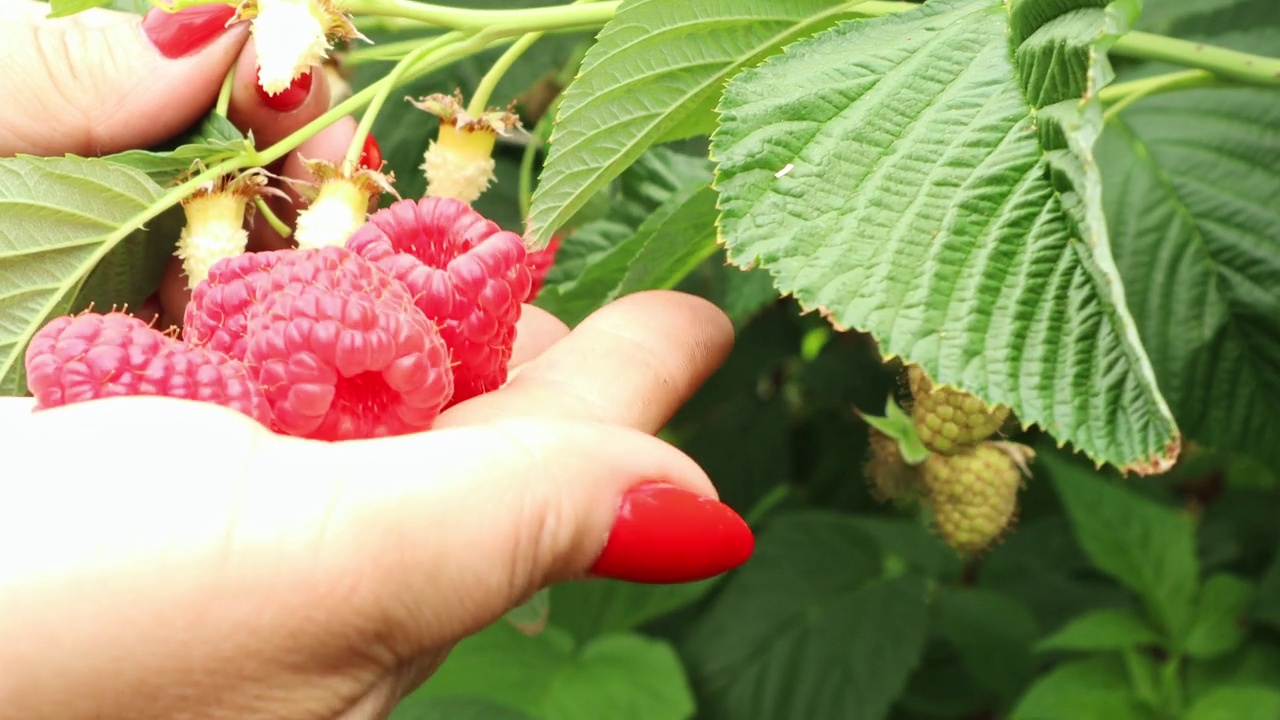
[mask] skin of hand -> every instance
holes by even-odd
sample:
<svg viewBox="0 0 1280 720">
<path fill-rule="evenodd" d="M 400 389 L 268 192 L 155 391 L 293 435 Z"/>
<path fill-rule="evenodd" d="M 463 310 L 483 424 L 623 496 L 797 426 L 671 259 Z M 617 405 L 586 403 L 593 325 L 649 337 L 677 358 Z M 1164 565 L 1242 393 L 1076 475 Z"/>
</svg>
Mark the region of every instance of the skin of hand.
<svg viewBox="0 0 1280 720">
<path fill-rule="evenodd" d="M 525 307 L 510 381 L 503 388 L 452 407 L 429 432 L 402 437 L 331 444 L 275 435 L 238 413 L 212 405 L 162 398 L 113 398 L 32 413 L 30 398 L 0 398 L 0 426 L 7 471 L 0 481 L 0 718 L 203 718 L 381 718 L 437 668 L 453 645 L 552 582 L 584 576 L 604 547 L 626 490 L 659 481 L 714 499 L 716 491 L 692 459 L 651 436 L 725 358 L 734 338 L 725 315 L 706 301 L 672 292 L 634 294 L 603 308 L 572 331 L 537 308 Z M 0 1 L 0 94 L 8 104 L 0 117 L 0 155 L 98 155 L 163 142 L 207 114 L 230 67 L 236 67 L 228 117 L 263 146 L 310 122 L 328 107 L 327 87 L 317 81 L 295 108 L 282 112 L 256 92 L 252 46 L 244 22 L 209 36 L 207 43 L 175 58 L 159 52 L 139 17 L 97 9 L 54 21 L 40 2 Z M 272 169 L 306 180 L 300 158 L 340 160 L 356 125 L 349 117 L 314 136 Z M 178 267 L 170 270 L 159 294 L 168 317 L 179 317 L 188 297 Z M 252 231 L 251 250 L 288 244 L 259 222 Z"/>
<path fill-rule="evenodd" d="M 519 329 L 518 364 L 507 386 L 448 409 L 428 433 L 333 444 L 275 435 L 240 414 L 221 407 L 165 398 L 114 398 L 30 413 L 29 398 L 0 398 L 0 430 L 6 442 L 6 467 L 31 469 L 7 475 L 0 488 L 0 718 L 299 718 L 380 719 L 439 665 L 453 645 L 552 582 L 584 576 L 604 546 L 625 490 L 655 480 L 713 498 L 716 492 L 696 463 L 652 435 L 723 360 L 732 345 L 732 326 L 712 304 L 677 292 L 649 292 L 628 296 L 598 311 L 571 332 L 549 315 L 529 307 Z M 146 427 L 151 450 L 137 451 L 137 429 Z"/>
</svg>

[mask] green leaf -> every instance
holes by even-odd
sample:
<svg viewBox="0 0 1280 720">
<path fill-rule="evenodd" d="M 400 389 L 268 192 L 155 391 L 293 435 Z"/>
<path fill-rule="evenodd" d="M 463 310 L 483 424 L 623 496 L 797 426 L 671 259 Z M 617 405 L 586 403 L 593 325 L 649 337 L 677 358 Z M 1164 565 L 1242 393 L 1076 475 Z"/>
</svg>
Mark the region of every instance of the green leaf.
<svg viewBox="0 0 1280 720">
<path fill-rule="evenodd" d="M 129 150 L 105 156 L 101 159 L 143 171 L 157 184 L 164 185 L 192 169 L 195 162 L 200 161 L 209 166 L 252 150 L 252 144 L 224 117 L 211 112 L 197 129 L 171 150 Z"/>
<path fill-rule="evenodd" d="M 1278 547 L 1268 568 L 1260 580 L 1253 611 L 1256 618 L 1276 628 L 1280 628 L 1280 547 Z"/>
<path fill-rule="evenodd" d="M 532 716 L 522 711 L 488 700 L 466 697 L 433 697 L 423 699 L 413 698 L 407 701 L 390 716 L 395 720 L 534 720 Z"/>
<path fill-rule="evenodd" d="M 1232 685 L 1261 685 L 1280 688 L 1280 646 L 1271 641 L 1251 640 L 1235 652 L 1209 660 L 1191 660 L 1186 663 L 1185 686 L 1188 698 L 1193 702 L 1223 686 Z"/>
<path fill-rule="evenodd" d="M 548 273 L 545 283 L 547 287 L 575 282 L 588 268 L 610 252 L 617 245 L 634 236 L 641 225 L 678 192 L 689 188 L 709 185 L 712 178 L 712 164 L 705 158 L 688 156 L 662 148 L 656 148 L 644 154 L 618 178 L 609 209 L 604 217 L 578 228 L 563 240 L 554 265 Z"/>
<path fill-rule="evenodd" d="M 1230 685 L 1217 688 L 1201 697 L 1189 710 L 1186 715 L 1186 720 L 1274 720 L 1280 716 L 1280 691 L 1273 687 L 1242 685 Z"/>
<path fill-rule="evenodd" d="M 715 240 L 716 192 L 708 186 L 692 186 L 676 193 L 642 224 L 634 235 L 593 260 L 577 279 L 543 288 L 535 303 L 572 327 L 603 305 L 621 296 L 644 290 L 673 288 L 702 262 L 718 250 Z"/>
<path fill-rule="evenodd" d="M 896 441 L 903 458 L 908 464 L 919 465 L 926 460 L 930 452 L 923 444 L 918 435 L 911 417 L 900 408 L 892 397 L 888 397 L 884 416 L 861 415 L 862 419 L 877 430 Z"/>
<path fill-rule="evenodd" d="M 594 192 L 615 177 L 655 142 L 699 133 L 706 118 L 692 118 L 698 126 L 683 133 L 676 128 L 719 95 L 725 79 L 797 38 L 828 26 L 855 5 L 837 0 L 792 0 L 782 3 L 765 0 L 625 0 L 587 53 L 575 82 L 566 91 L 551 138 L 550 151 L 533 198 L 528 222 L 530 235 L 539 243 L 545 242 Z"/>
<path fill-rule="evenodd" d="M 25 395 L 26 387 L 23 359 L 27 343 L 48 318 L 70 310 L 81 284 L 105 254 L 146 220 L 150 206 L 160 197 L 161 189 L 140 172 L 111 163 L 77 158 L 37 158 L 21 156 L 0 159 L 0 389 L 0 395 Z"/>
<path fill-rule="evenodd" d="M 535 720 L 599 720 L 603 718 L 641 718 L 657 720 L 686 720 L 694 715 L 693 697 L 678 656 L 667 642 L 629 634 L 607 635 L 578 648 L 568 634 L 553 625 L 535 637 L 526 636 L 504 621 L 462 641 L 428 683 L 399 705 L 393 720 L 410 720 L 417 717 L 418 706 L 441 698 L 464 697 L 482 699 L 523 712 Z"/>
<path fill-rule="evenodd" d="M 1150 645 L 1159 645 L 1162 641 L 1161 636 L 1139 616 L 1130 610 L 1108 608 L 1089 613 L 1073 620 L 1064 627 L 1038 643 L 1037 651 L 1081 651 L 1086 652 L 1120 650 Z"/>
<path fill-rule="evenodd" d="M 1040 631 L 1035 619 L 1024 605 L 1004 595 L 981 589 L 953 589 L 939 595 L 937 602 L 938 622 L 941 633 L 955 646 L 969 672 L 985 687 L 1006 701 L 1014 701 L 1032 679 L 1035 669 L 1031 648 Z"/>
<path fill-rule="evenodd" d="M 1209 578 L 1201 589 L 1194 620 L 1185 643 L 1186 652 L 1192 657 L 1211 658 L 1225 654 L 1237 648 L 1246 636 L 1246 617 L 1254 597 L 1254 586 L 1246 580 L 1227 574 L 1218 574 Z"/>
<path fill-rule="evenodd" d="M 552 588 L 553 611 L 551 617 L 552 624 L 569 632 L 580 642 L 607 634 L 635 630 L 645 623 L 685 607 L 700 599 L 716 585 L 717 579 L 671 585 L 646 585 L 610 580 L 595 580 L 564 583 Z"/>
<path fill-rule="evenodd" d="M 805 513 L 779 517 L 760 535 L 754 557 L 730 579 L 694 627 L 683 649 L 702 702 L 700 712 L 713 719 L 839 718 L 849 720 L 884 718 L 918 662 L 924 646 L 927 622 L 924 581 L 911 575 L 880 581 L 881 561 L 874 540 L 866 536 L 847 516 Z"/>
<path fill-rule="evenodd" d="M 1047 453 L 1039 455 L 1036 463 L 1048 471 L 1081 546 L 1096 566 L 1136 592 L 1142 597 L 1165 632 L 1176 642 L 1181 641 L 1190 627 L 1194 597 L 1198 582 L 1198 566 L 1193 531 L 1189 520 L 1174 510 L 1157 504 L 1093 472 Z"/>
<path fill-rule="evenodd" d="M 108 4 L 111 0 L 50 0 L 49 3 L 51 10 L 47 17 L 54 18 L 67 17 L 92 8 L 101 7 Z"/>
<path fill-rule="evenodd" d="M 1009 716 L 1009 720 L 1154 720 L 1155 714 L 1138 699 L 1129 686 L 1126 668 L 1117 657 L 1108 656 L 1069 662 L 1059 666 L 1036 682 L 1027 692 Z"/>
<path fill-rule="evenodd" d="M 1096 92 L 1110 78 L 1103 48 L 1125 27 L 1118 11 L 1085 1 L 1021 0 L 1008 15 L 1005 0 L 932 0 L 917 9 L 871 21 L 845 22 L 732 79 L 720 107 L 722 127 L 711 137 L 722 207 L 721 235 L 733 263 L 768 267 L 782 292 L 794 294 L 806 310 L 819 310 L 837 326 L 872 332 L 885 354 L 921 364 L 936 380 L 1013 407 L 1024 424 L 1035 423 L 1093 458 L 1145 473 L 1166 470 L 1179 453 L 1179 436 L 1132 322 L 1111 255 L 1090 148 L 1102 122 Z"/>
<path fill-rule="evenodd" d="M 1251 455 L 1275 465 L 1280 459 L 1280 344 L 1280 250 L 1275 229 L 1280 225 L 1280 180 L 1274 172 L 1280 165 L 1280 99 L 1268 89 L 1205 89 L 1148 98 L 1123 111 L 1102 136 L 1097 153 L 1104 180 L 1105 204 L 1129 301 L 1161 383 L 1186 436 L 1209 446 Z"/>
</svg>

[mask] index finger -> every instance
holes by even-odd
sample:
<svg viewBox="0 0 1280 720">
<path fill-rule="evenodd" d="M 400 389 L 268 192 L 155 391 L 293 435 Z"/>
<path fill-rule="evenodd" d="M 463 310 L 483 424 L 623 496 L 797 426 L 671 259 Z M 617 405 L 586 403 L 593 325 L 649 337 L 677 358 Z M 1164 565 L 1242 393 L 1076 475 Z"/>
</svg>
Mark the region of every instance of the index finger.
<svg viewBox="0 0 1280 720">
<path fill-rule="evenodd" d="M 656 290 L 627 296 L 595 312 L 564 338 L 521 367 L 519 372 L 502 388 L 458 404 L 441 415 L 435 427 L 452 427 L 481 424 L 516 417 L 539 417 L 600 422 L 656 433 L 724 360 L 733 346 L 733 327 L 727 317 L 712 303 L 688 294 Z"/>
</svg>

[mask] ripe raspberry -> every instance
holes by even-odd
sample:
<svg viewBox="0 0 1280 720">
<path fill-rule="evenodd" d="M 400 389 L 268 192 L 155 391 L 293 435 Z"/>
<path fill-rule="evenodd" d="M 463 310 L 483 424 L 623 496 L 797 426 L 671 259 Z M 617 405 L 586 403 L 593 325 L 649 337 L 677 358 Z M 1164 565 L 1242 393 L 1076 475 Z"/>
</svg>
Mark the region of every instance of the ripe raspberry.
<svg viewBox="0 0 1280 720">
<path fill-rule="evenodd" d="M 287 434 L 330 441 L 401 434 L 428 429 L 453 393 L 453 379 L 448 360 L 448 349 L 433 323 L 416 308 L 408 291 L 393 277 L 361 257 L 339 246 L 310 250 L 286 250 L 245 255 L 214 265 L 208 281 L 196 289 L 186 311 L 183 334 L 192 344 L 221 350 L 243 360 L 248 372 L 262 386 L 276 429 Z"/>
<path fill-rule="evenodd" d="M 949 545 L 964 554 L 975 554 L 987 548 L 1000 537 L 1013 521 L 1017 507 L 1017 493 L 1022 483 L 1020 467 L 1030 455 L 1030 449 L 1008 443 L 985 442 L 952 455 L 931 454 L 923 465 L 922 482 L 937 530 Z"/>
<path fill-rule="evenodd" d="M 399 200 L 371 216 L 368 222 L 351 236 L 346 247 L 383 267 L 407 286 L 424 314 L 439 325 L 441 335 L 450 349 L 454 371 L 454 403 L 497 388 L 505 382 L 522 301 L 528 294 L 531 280 L 523 241 L 517 234 L 503 230 L 462 202 L 451 198 L 425 198 L 419 201 Z"/>
<path fill-rule="evenodd" d="M 931 451 L 946 454 L 959 452 L 986 439 L 996 432 L 1008 417 L 1010 410 L 1007 406 L 988 407 L 979 397 L 954 388 L 934 387 L 929 377 L 919 366 L 911 365 L 908 369 L 908 377 L 913 398 L 912 419 L 921 440 Z"/>
<path fill-rule="evenodd" d="M 128 314 L 117 312 L 57 317 L 35 334 L 25 355 L 28 388 L 37 401 L 37 410 L 103 398 L 123 396 L 162 396 L 210 402 L 229 407 L 269 426 L 270 414 L 263 394 L 243 364 L 213 350 L 191 348 Z"/>
<path fill-rule="evenodd" d="M 555 258 L 561 244 L 561 235 L 553 235 L 546 247 L 540 250 L 529 252 L 526 259 L 526 265 L 530 268 L 531 282 L 529 294 L 526 302 L 532 301 L 538 294 L 549 270 L 554 264 Z"/>
<path fill-rule="evenodd" d="M 921 467 L 908 464 L 903 457 L 896 440 L 871 427 L 869 434 L 870 457 L 867 463 L 866 471 L 872 485 L 872 494 L 877 500 L 884 502 L 909 496 L 915 493 L 921 482 Z"/>
</svg>

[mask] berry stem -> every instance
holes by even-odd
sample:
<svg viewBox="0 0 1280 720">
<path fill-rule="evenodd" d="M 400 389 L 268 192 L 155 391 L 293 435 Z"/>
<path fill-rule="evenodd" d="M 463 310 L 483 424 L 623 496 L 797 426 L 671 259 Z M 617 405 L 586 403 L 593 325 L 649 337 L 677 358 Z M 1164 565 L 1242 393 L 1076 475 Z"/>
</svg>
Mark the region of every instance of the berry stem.
<svg viewBox="0 0 1280 720">
<path fill-rule="evenodd" d="M 421 3 L 414 0 L 341 0 L 340 7 L 351 14 L 395 17 L 414 20 L 430 25 L 461 30 L 483 30 L 501 25 L 520 33 L 576 26 L 602 26 L 612 18 L 620 2 L 563 5 L 513 10 L 476 10 Z"/>
<path fill-rule="evenodd" d="M 525 34 L 510 46 L 494 63 L 478 83 L 465 112 L 477 118 L 483 114 L 494 89 L 515 61 L 536 42 L 543 37 L 544 33 L 539 31 Z"/>
<path fill-rule="evenodd" d="M 283 238 L 289 238 L 294 230 L 281 220 L 271 209 L 262 196 L 256 196 L 254 202 L 257 210 L 272 228 Z"/>
<path fill-rule="evenodd" d="M 1169 62 L 1185 67 L 1204 70 L 1224 78 L 1248 84 L 1280 87 L 1280 59 L 1246 53 L 1211 45 L 1138 31 L 1131 31 L 1120 37 L 1109 51 L 1113 54 L 1138 59 Z"/>
<path fill-rule="evenodd" d="M 357 166 L 365 141 L 378 115 L 391 93 L 409 68 L 421 65 L 430 66 L 439 59 L 434 55 L 447 56 L 450 51 L 456 52 L 457 48 L 450 45 L 466 44 L 458 42 L 467 37 L 467 32 L 455 31 L 434 38 L 420 45 L 417 49 L 403 57 L 381 81 L 379 90 L 372 98 L 357 127 L 345 156 L 345 164 L 353 169 Z"/>
<path fill-rule="evenodd" d="M 225 77 L 222 85 L 215 105 L 214 112 L 219 115 L 225 118 L 227 115 L 230 99 L 232 93 L 234 77 L 236 72 L 236 67 L 234 64 L 228 71 Z"/>
<path fill-rule="evenodd" d="M 1157 75 L 1150 77 L 1109 86 L 1099 91 L 1099 98 L 1105 103 L 1111 103 L 1103 115 L 1104 122 L 1111 122 L 1125 109 L 1134 103 L 1150 95 L 1180 89 L 1221 86 L 1225 84 L 1224 79 L 1205 70 L 1195 69 Z"/>
</svg>

